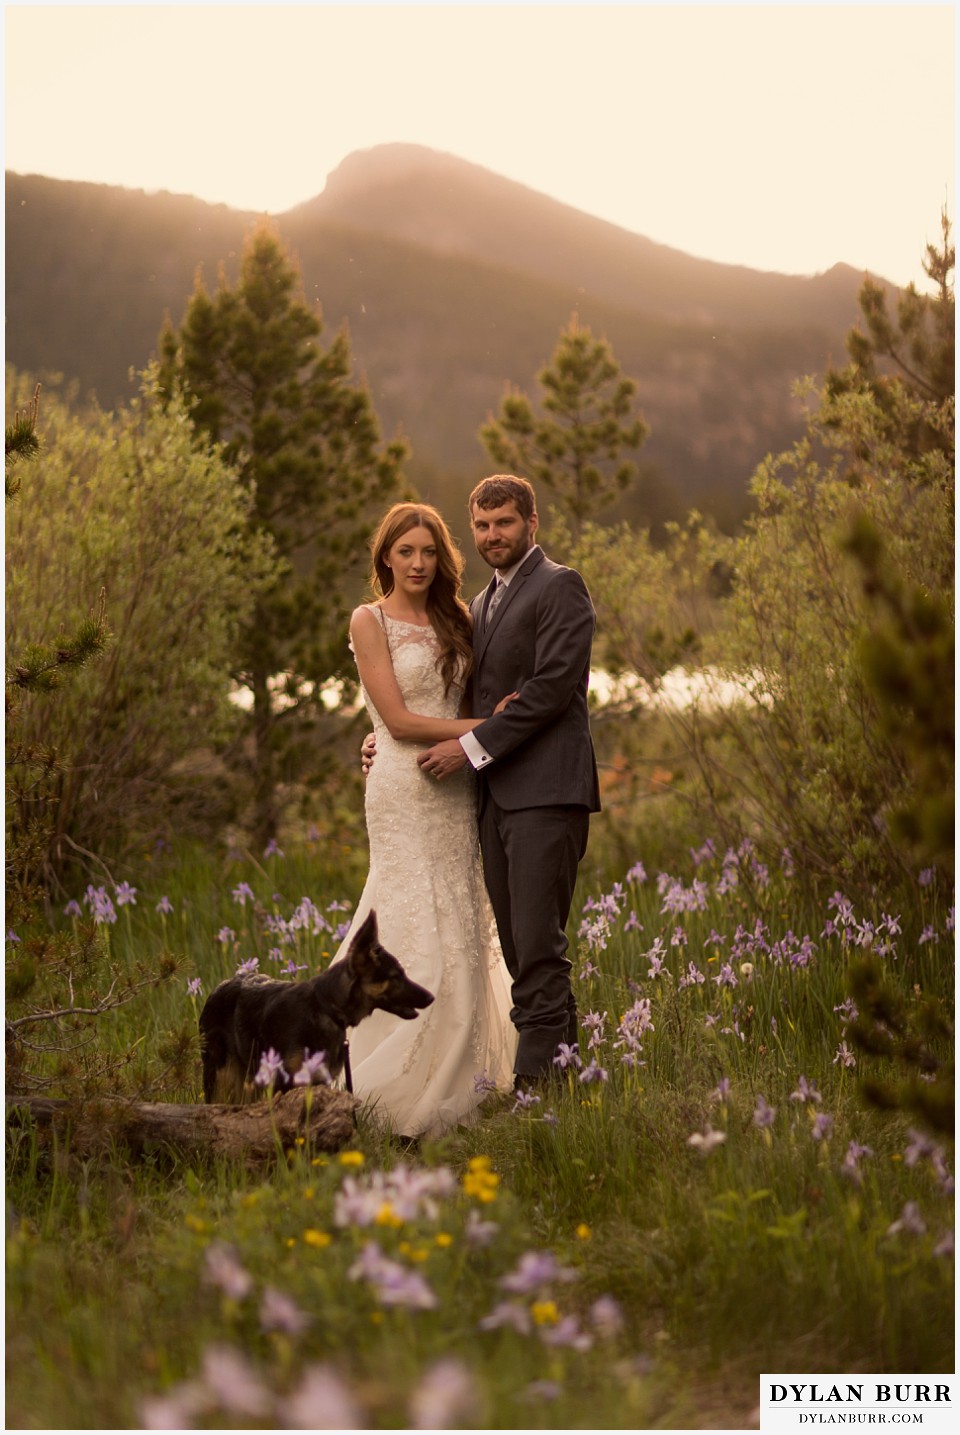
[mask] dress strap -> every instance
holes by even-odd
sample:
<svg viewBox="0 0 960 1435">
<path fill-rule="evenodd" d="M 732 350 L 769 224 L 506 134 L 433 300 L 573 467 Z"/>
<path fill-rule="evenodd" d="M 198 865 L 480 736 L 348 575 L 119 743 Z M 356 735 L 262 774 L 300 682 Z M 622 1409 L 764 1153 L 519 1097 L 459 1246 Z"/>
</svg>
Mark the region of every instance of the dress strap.
<svg viewBox="0 0 960 1435">
<path fill-rule="evenodd" d="M 380 604 L 370 604 L 378 618 L 387 642 L 388 652 L 392 660 L 392 653 L 390 647 L 390 641 L 389 630 L 386 621 L 386 616 Z"/>
</svg>

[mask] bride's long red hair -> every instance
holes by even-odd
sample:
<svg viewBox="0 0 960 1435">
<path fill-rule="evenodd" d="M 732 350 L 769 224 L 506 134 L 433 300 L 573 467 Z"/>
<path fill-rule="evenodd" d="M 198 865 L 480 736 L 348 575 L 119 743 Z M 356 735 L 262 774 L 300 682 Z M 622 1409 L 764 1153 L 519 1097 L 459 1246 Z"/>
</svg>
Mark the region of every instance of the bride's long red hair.
<svg viewBox="0 0 960 1435">
<path fill-rule="evenodd" d="M 441 645 L 438 669 L 448 693 L 455 676 L 465 680 L 472 667 L 472 626 L 468 608 L 460 596 L 464 566 L 464 560 L 439 512 L 428 504 L 402 502 L 392 506 L 384 516 L 371 542 L 372 559 L 371 586 L 377 596 L 387 597 L 394 587 L 393 573 L 386 563 L 387 554 L 403 535 L 416 527 L 426 527 L 433 537 L 437 552 L 437 569 L 427 594 L 427 612 Z"/>
</svg>

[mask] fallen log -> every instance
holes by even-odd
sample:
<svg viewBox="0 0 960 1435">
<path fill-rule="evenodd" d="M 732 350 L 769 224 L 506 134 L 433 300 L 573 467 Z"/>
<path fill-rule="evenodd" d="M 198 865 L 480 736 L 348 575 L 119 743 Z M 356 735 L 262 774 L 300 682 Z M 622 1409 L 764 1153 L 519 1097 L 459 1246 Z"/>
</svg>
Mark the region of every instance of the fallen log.
<svg viewBox="0 0 960 1435">
<path fill-rule="evenodd" d="M 101 1098 L 85 1102 L 36 1096 L 9 1096 L 5 1099 L 9 1124 L 34 1124 L 41 1130 L 51 1130 L 77 1155 L 104 1154 L 119 1144 L 136 1157 L 160 1147 L 188 1155 L 205 1153 L 258 1161 L 302 1144 L 323 1152 L 335 1152 L 354 1139 L 357 1099 L 346 1092 L 322 1086 L 311 1086 L 308 1116 L 306 1088 L 298 1088 L 244 1105 L 147 1103 Z"/>
</svg>

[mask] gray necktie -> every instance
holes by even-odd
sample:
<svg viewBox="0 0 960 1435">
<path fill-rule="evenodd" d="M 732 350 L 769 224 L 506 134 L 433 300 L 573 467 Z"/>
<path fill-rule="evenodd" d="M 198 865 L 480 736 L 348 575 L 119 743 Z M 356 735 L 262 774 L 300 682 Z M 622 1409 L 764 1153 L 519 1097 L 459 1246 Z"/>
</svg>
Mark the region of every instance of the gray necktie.
<svg viewBox="0 0 960 1435">
<path fill-rule="evenodd" d="M 489 603 L 486 618 L 486 623 L 489 627 L 497 608 L 505 593 L 507 585 L 503 580 L 497 577 L 495 589 Z"/>
</svg>

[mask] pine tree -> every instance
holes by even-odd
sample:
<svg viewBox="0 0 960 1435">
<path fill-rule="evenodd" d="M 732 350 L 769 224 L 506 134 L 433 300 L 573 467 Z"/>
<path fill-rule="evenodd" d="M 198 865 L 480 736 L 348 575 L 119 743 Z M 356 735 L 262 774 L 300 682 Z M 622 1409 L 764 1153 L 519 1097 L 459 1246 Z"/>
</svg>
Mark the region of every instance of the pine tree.
<svg viewBox="0 0 960 1435">
<path fill-rule="evenodd" d="M 161 337 L 162 380 L 168 391 L 182 383 L 198 430 L 220 444 L 255 493 L 251 525 L 270 535 L 284 564 L 283 576 L 257 606 L 239 644 L 236 678 L 252 692 L 254 752 L 254 836 L 262 843 L 276 836 L 278 817 L 276 790 L 283 727 L 305 702 L 315 701 L 318 685 L 346 665 L 346 587 L 351 573 L 364 561 L 371 511 L 396 494 L 407 446 L 399 436 L 384 447 L 369 391 L 351 378 L 352 359 L 347 331 L 341 328 L 325 350 L 318 342 L 323 324 L 303 300 L 298 269 L 270 224 L 262 223 L 246 238 L 236 286 L 221 272 L 218 293 L 209 296 L 199 275 L 179 333 L 167 322 Z M 284 675 L 284 713 L 279 715 L 270 685 L 277 675 Z"/>
<path fill-rule="evenodd" d="M 479 431 L 479 438 L 495 463 L 543 485 L 556 494 L 576 540 L 584 522 L 609 504 L 637 478 L 636 466 L 625 454 L 642 446 L 649 429 L 635 409 L 636 383 L 624 375 L 606 339 L 595 339 L 589 327 L 579 325 L 576 313 L 562 332 L 549 362 L 537 377 L 544 392 L 541 415 L 537 415 L 527 395 L 515 387 L 504 395 L 497 418 L 491 415 Z"/>
<path fill-rule="evenodd" d="M 955 391 L 955 309 L 954 286 L 955 252 L 947 210 L 941 212 L 941 246 L 927 244 L 923 267 L 935 288 L 932 294 L 921 294 L 912 283 L 900 293 L 895 320 L 889 313 L 885 288 L 867 277 L 858 296 L 863 323 L 850 331 L 845 342 L 851 363 L 842 370 L 829 369 L 825 384 L 828 400 L 835 400 L 846 394 L 868 391 L 887 420 L 887 432 L 905 450 L 919 456 L 933 449 L 942 451 L 952 464 L 954 459 L 953 429 L 935 421 L 944 406 L 952 403 Z M 904 396 L 914 403 L 913 414 L 905 415 Z"/>
<path fill-rule="evenodd" d="M 954 831 L 954 617 L 955 309 L 954 286 L 955 254 L 948 217 L 943 211 L 941 247 L 927 246 L 924 268 L 934 285 L 934 293 L 921 296 L 912 284 L 900 296 L 896 323 L 888 315 L 884 291 L 868 279 L 861 290 L 860 304 L 866 331 L 858 327 L 848 335 L 849 368 L 829 375 L 824 410 L 829 427 L 836 432 L 845 426 L 851 395 L 869 396 L 879 417 L 875 429 L 896 460 L 876 465 L 878 443 L 859 442 L 847 476 L 855 486 L 876 470 L 907 488 L 918 484 L 941 494 L 941 517 L 938 531 L 929 533 L 928 552 L 942 554 L 937 586 L 903 580 L 888 559 L 886 538 L 861 510 L 852 518 L 845 546 L 859 562 L 865 599 L 874 613 L 871 629 L 860 644 L 866 680 L 879 702 L 883 732 L 899 746 L 913 774 L 912 794 L 890 814 L 895 836 L 922 859 L 952 867 Z"/>
</svg>

